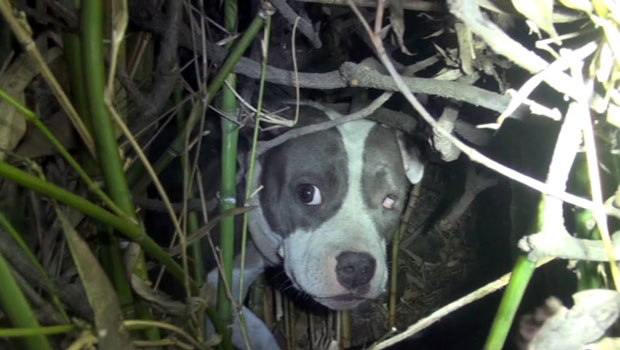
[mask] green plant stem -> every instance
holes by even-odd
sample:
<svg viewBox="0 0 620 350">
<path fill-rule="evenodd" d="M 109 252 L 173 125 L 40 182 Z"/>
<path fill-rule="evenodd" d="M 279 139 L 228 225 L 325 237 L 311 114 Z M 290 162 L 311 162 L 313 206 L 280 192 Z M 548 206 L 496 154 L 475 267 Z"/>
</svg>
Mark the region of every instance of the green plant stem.
<svg viewBox="0 0 620 350">
<path fill-rule="evenodd" d="M 103 0 L 89 0 L 81 3 L 81 19 L 84 77 L 96 148 L 107 191 L 112 199 L 128 217 L 136 219 L 133 203 L 123 168 L 113 124 L 104 100 L 105 80 L 105 73 L 103 44 L 103 27 L 104 11 Z M 112 272 L 117 290 L 122 292 L 125 300 L 129 301 L 131 287 L 124 271 L 124 266 L 119 265 L 120 248 L 115 237 L 110 237 L 111 244 L 108 248 L 112 258 L 114 271 Z M 142 300 L 137 300 L 135 306 L 138 317 L 145 319 L 153 318 L 147 305 Z M 160 340 L 159 331 L 154 328 L 146 331 L 147 340 Z"/>
<path fill-rule="evenodd" d="M 205 105 L 200 104 L 196 104 L 196 112 L 192 111 L 185 125 L 179 134 L 162 155 L 155 163 L 153 167 L 158 174 L 169 165 L 171 161 L 183 152 L 185 134 L 189 134 L 200 118 L 203 116 L 204 106 L 212 102 L 214 97 L 223 85 L 227 77 L 233 70 L 238 61 L 257 35 L 264 23 L 263 14 L 261 13 L 255 17 L 245 32 L 235 44 L 225 62 L 211 82 L 208 87 Z M 127 172 L 127 179 L 134 193 L 141 193 L 145 191 L 151 181 L 150 177 L 144 175 L 144 167 L 140 162 L 136 162 Z"/>
<path fill-rule="evenodd" d="M 590 289 L 604 288 L 605 283 L 598 271 L 598 262 L 578 261 L 576 267 L 578 271 L 577 276 L 577 290 L 580 291 Z M 574 208 L 574 214 L 575 226 L 574 231 L 576 236 L 580 238 L 599 240 L 601 239 L 600 233 L 596 224 L 592 211 L 580 208 Z M 576 194 L 581 194 L 585 196 L 590 196 L 590 184 L 587 163 L 583 155 L 578 155 L 573 166 L 573 174 L 571 183 L 571 187 Z"/>
<path fill-rule="evenodd" d="M 33 111 L 29 110 L 14 99 L 1 89 L 0 90 L 0 97 L 10 104 L 24 115 L 26 119 L 37 127 L 42 133 L 52 144 L 69 164 L 73 167 L 80 177 L 87 185 L 90 191 L 94 193 L 116 214 L 123 217 L 127 217 L 125 213 L 101 190 L 100 186 L 95 183 L 81 166 L 49 129 L 40 120 Z"/>
<path fill-rule="evenodd" d="M 245 200 L 247 206 L 254 189 L 254 185 L 256 158 L 257 152 L 258 139 L 260 131 L 260 123 L 261 117 L 265 83 L 268 58 L 268 49 L 263 52 L 263 60 L 261 70 L 261 78 L 259 86 L 259 90 L 257 106 L 257 113 L 254 128 L 252 147 L 250 157 L 250 163 L 246 187 Z M 247 237 L 248 235 L 249 211 L 243 215 L 242 229 L 241 256 L 240 270 L 241 270 L 239 286 L 239 305 L 243 304 L 244 276 L 243 271 L 245 270 Z M 264 47 L 269 48 L 271 25 L 271 17 L 269 14 L 266 18 L 266 22 L 264 38 Z"/>
<path fill-rule="evenodd" d="M 103 4 L 101 0 L 82 1 L 81 11 L 83 60 L 84 75 L 89 108 L 92 120 L 96 148 L 107 191 L 112 199 L 126 215 L 135 218 L 135 213 L 129 190 L 124 173 L 112 122 L 104 102 L 105 71 L 104 64 L 104 57 L 102 44 L 103 40 Z"/>
<path fill-rule="evenodd" d="M 238 130 L 237 124 L 227 118 L 221 118 L 222 138 L 222 160 L 220 196 L 220 213 L 227 211 L 236 207 L 236 185 Z M 217 307 L 221 318 L 226 325 L 232 325 L 232 306 L 233 300 L 230 300 L 226 286 L 233 286 L 233 277 L 235 226 L 234 217 L 228 217 L 221 220 L 220 227 L 220 245 L 222 257 L 222 267 L 218 281 Z M 226 79 L 227 84 L 222 93 L 222 110 L 231 120 L 236 120 L 238 115 L 238 109 L 236 97 L 233 90 L 236 89 L 236 75 L 231 72 Z M 237 33 L 237 0 L 225 0 L 225 26 L 229 33 Z M 222 336 L 222 343 L 224 350 L 232 349 L 231 339 L 232 333 L 228 328 Z"/>
<path fill-rule="evenodd" d="M 113 125 L 104 101 L 105 74 L 103 46 L 103 16 L 104 8 L 102 0 L 89 0 L 81 3 L 81 32 L 83 76 L 96 149 L 102 174 L 106 185 L 106 189 L 114 203 L 119 206 L 123 213 L 135 220 L 135 213 L 124 174 Z M 132 304 L 134 304 L 133 295 L 121 261 L 121 255 L 119 243 L 112 232 L 104 232 L 109 236 L 104 239 L 104 254 L 108 255 L 112 270 L 108 272 L 117 293 L 121 298 L 124 312 L 130 311 L 124 317 L 131 317 Z"/>
<path fill-rule="evenodd" d="M 151 238 L 145 234 L 140 226 L 113 214 L 85 199 L 48 182 L 42 180 L 10 165 L 4 161 L 0 161 L 0 177 L 13 181 L 23 186 L 41 193 L 70 206 L 93 218 L 98 220 L 114 228 L 132 240 L 138 243 L 144 250 L 168 269 L 173 276 L 181 282 L 184 280 L 183 271 L 179 265 L 160 247 Z M 192 279 L 193 289 L 198 287 Z"/>
<path fill-rule="evenodd" d="M 68 32 L 63 32 L 62 37 L 64 48 L 63 52 L 67 63 L 67 69 L 69 81 L 71 97 L 72 102 L 85 125 L 91 133 L 93 132 L 92 121 L 88 109 L 88 101 L 84 87 L 84 83 L 82 59 L 82 49 L 79 35 Z"/>
<path fill-rule="evenodd" d="M 496 316 L 492 325 L 489 337 L 485 343 L 484 350 L 498 350 L 502 349 L 509 332 L 515 316 L 528 284 L 536 268 L 536 264 L 530 260 L 525 255 L 521 255 L 518 259 L 508 286 L 503 296 Z"/>
<path fill-rule="evenodd" d="M 236 207 L 236 172 L 238 129 L 235 123 L 222 118 L 222 167 L 220 197 L 220 213 L 227 211 Z M 228 285 L 232 286 L 234 255 L 234 238 L 235 234 L 234 221 L 235 217 L 226 217 L 220 221 L 220 247 L 222 255 L 222 261 L 224 276 L 220 276 L 218 283 L 218 296 L 217 300 L 218 312 L 226 324 L 231 324 L 232 320 L 232 314 L 231 301 L 229 298 L 224 280 L 228 281 Z M 236 98 L 227 86 L 224 91 L 222 108 L 223 112 L 232 116 L 236 111 Z M 230 331 L 223 335 L 223 343 L 225 349 L 231 348 L 230 341 Z M 236 79 L 234 75 L 230 75 L 229 84 L 234 87 Z"/>
<path fill-rule="evenodd" d="M 106 260 L 106 272 L 112 281 L 121 307 L 125 318 L 136 318 L 136 312 L 132 290 L 127 280 L 124 261 L 122 253 L 120 249 L 120 241 L 111 228 L 107 227 L 103 227 L 99 232 L 101 232 L 99 243 L 101 248 L 101 254 L 105 256 Z"/>
<path fill-rule="evenodd" d="M 203 251 L 202 247 L 203 239 L 199 239 L 196 243 L 192 244 L 188 248 L 192 258 L 192 268 L 191 270 L 193 278 L 199 286 L 204 283 L 205 273 L 203 258 Z M 184 203 L 187 203 L 188 200 L 194 198 L 194 183 L 192 180 L 192 172 L 189 151 L 189 145 L 186 137 L 184 144 L 185 145 L 181 160 L 183 172 Z M 194 233 L 199 229 L 199 221 L 198 214 L 193 210 L 189 211 L 184 206 L 184 212 L 187 218 L 185 227 L 183 227 L 184 231 L 189 236 Z M 207 335 L 205 322 L 202 317 L 191 321 L 196 321 L 194 325 L 197 330 L 197 337 L 201 340 L 205 340 Z M 177 127 L 182 128 L 185 121 L 185 109 L 181 107 L 177 114 Z M 178 86 L 174 91 L 174 101 L 177 105 L 182 103 L 182 89 Z"/>
<path fill-rule="evenodd" d="M 39 192 L 74 208 L 91 217 L 111 226 L 126 236 L 140 245 L 146 252 L 167 268 L 170 273 L 180 282 L 184 282 L 184 273 L 182 269 L 160 246 L 144 233 L 141 227 L 115 215 L 81 197 L 76 195 L 48 182 L 42 180 L 10 165 L 5 162 L 0 160 L 0 177 L 17 183 L 32 190 Z M 221 334 L 224 325 L 216 311 L 211 308 L 207 308 L 207 314 L 213 323 L 216 330 Z M 193 295 L 198 295 L 198 286 L 194 280 L 189 280 Z"/>
<path fill-rule="evenodd" d="M 73 332 L 78 328 L 73 324 L 66 324 L 68 325 L 48 326 L 44 327 L 22 328 L 8 328 L 0 329 L 0 338 L 30 337 L 36 335 L 53 335 Z"/>
<path fill-rule="evenodd" d="M 5 312 L 12 325 L 16 327 L 33 328 L 39 327 L 39 324 L 27 300 L 18 285 L 5 258 L 0 253 L 0 279 L 2 282 L 2 286 L 0 289 L 0 303 L 4 312 Z M 40 334 L 34 334 L 20 339 L 21 347 L 23 349 L 51 350 L 52 349 L 46 337 Z"/>
<path fill-rule="evenodd" d="M 5 215 L 0 210 L 0 225 L 5 227 L 5 228 L 9 234 L 14 239 L 24 252 L 33 265 L 39 272 L 45 283 L 48 287 L 50 296 L 54 304 L 65 322 L 70 324 L 70 319 L 66 312 L 62 303 L 56 293 L 54 285 L 52 281 L 49 277 L 46 270 L 41 265 L 36 257 L 22 238 L 22 237 L 13 226 Z"/>
</svg>

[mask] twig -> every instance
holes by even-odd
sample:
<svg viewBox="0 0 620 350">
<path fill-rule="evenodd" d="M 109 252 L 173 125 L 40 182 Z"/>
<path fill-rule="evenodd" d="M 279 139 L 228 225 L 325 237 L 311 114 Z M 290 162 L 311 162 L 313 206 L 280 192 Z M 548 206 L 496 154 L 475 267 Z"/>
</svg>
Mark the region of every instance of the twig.
<svg viewBox="0 0 620 350">
<path fill-rule="evenodd" d="M 408 0 L 403 2 L 403 9 L 409 10 L 420 11 L 427 11 L 434 12 L 441 11 L 445 10 L 445 6 L 440 2 L 435 1 L 415 0 Z M 347 0 L 295 0 L 301 2 L 318 3 L 326 5 L 336 5 L 347 6 Z M 376 7 L 377 5 L 376 1 L 370 0 L 355 0 L 354 2 L 357 6 L 364 7 Z"/>
<path fill-rule="evenodd" d="M 609 261 L 609 257 L 601 240 L 597 240 L 581 239 L 571 236 L 567 231 L 555 232 L 545 231 L 529 235 L 521 239 L 518 244 L 519 248 L 527 252 L 530 259 L 537 260 L 548 257 L 554 257 L 564 259 L 605 262 Z M 620 255 L 620 232 L 617 232 L 612 235 L 611 240 L 616 258 Z"/>
<path fill-rule="evenodd" d="M 439 224 L 441 228 L 445 230 L 450 228 L 465 212 L 469 207 L 475 198 L 483 191 L 494 186 L 498 183 L 497 179 L 484 176 L 477 174 L 474 166 L 470 164 L 467 169 L 464 193 L 445 215 L 440 219 Z"/>
<path fill-rule="evenodd" d="M 526 99 L 532 92 L 535 88 L 547 78 L 558 72 L 562 72 L 571 66 L 576 62 L 582 61 L 593 53 L 597 49 L 598 45 L 594 42 L 591 42 L 574 51 L 568 50 L 563 50 L 563 55 L 539 73 L 527 80 L 513 97 L 506 109 L 498 118 L 498 126 L 500 126 L 505 118 L 516 110 L 520 104 L 524 103 Z"/>
<path fill-rule="evenodd" d="M 396 323 L 396 312 L 398 288 L 398 273 L 399 267 L 398 263 L 399 259 L 400 241 L 406 231 L 408 225 L 416 205 L 416 203 L 420 196 L 421 188 L 421 184 L 419 183 L 412 187 L 409 195 L 409 199 L 399 227 L 394 237 L 392 244 L 392 256 L 390 276 L 389 305 L 389 325 L 390 329 L 394 328 Z"/>
<path fill-rule="evenodd" d="M 423 78 L 412 77 L 410 78 L 403 78 L 404 83 L 411 92 L 427 94 L 465 102 L 486 108 L 493 111 L 500 112 L 504 111 L 511 98 L 496 93 L 463 83 L 452 81 L 447 81 Z M 343 79 L 348 82 L 348 85 L 354 87 L 368 87 L 391 91 L 398 91 L 398 86 L 390 76 L 382 74 L 362 64 L 357 64 L 350 62 L 346 62 L 341 65 L 340 70 Z"/>
<path fill-rule="evenodd" d="M 365 118 L 371 114 L 382 105 L 392 96 L 393 92 L 385 92 L 366 107 L 356 112 L 349 115 L 340 117 L 336 119 L 310 125 L 287 131 L 273 139 L 268 141 L 260 142 L 257 149 L 257 155 L 261 155 L 268 150 L 294 138 L 313 133 L 329 129 L 348 122 Z"/>
<path fill-rule="evenodd" d="M 43 58 L 35 43 L 30 35 L 31 29 L 24 18 L 19 19 L 13 14 L 13 9 L 8 0 L 0 0 L 0 10 L 20 43 L 26 52 L 28 52 L 39 67 L 41 74 L 44 78 L 68 116 L 92 156 L 96 159 L 96 154 L 94 144 L 92 137 L 75 109 Z"/>
<path fill-rule="evenodd" d="M 304 88 L 327 90 L 349 87 L 364 87 L 398 91 L 398 87 L 389 77 L 363 65 L 350 62 L 345 62 L 338 71 L 334 71 L 323 73 L 307 73 L 299 72 L 297 80 L 294 72 L 267 65 L 266 82 L 295 87 L 298 79 L 299 87 Z M 450 81 L 441 81 L 425 78 L 405 78 L 406 84 L 412 92 L 428 94 L 461 101 L 492 110 L 499 113 L 503 112 L 510 101 L 510 97 L 462 83 Z M 236 73 L 255 79 L 261 79 L 261 64 L 246 57 L 241 57 L 234 69 Z M 148 21 L 137 23 L 141 28 L 162 34 L 166 29 L 164 15 L 156 14 Z M 226 50 L 211 43 L 207 42 L 207 54 L 216 62 L 223 60 L 228 54 Z M 190 33 L 188 28 L 182 27 L 180 31 L 179 45 L 190 50 L 200 53 L 201 47 L 195 47 L 189 39 Z"/>
<path fill-rule="evenodd" d="M 376 37 L 370 31 L 371 38 L 373 42 L 378 48 L 379 57 L 388 70 L 398 86 L 400 91 L 419 114 L 437 132 L 452 142 L 465 154 L 473 161 L 481 164 L 507 177 L 519 182 L 540 192 L 557 198 L 565 202 L 587 209 L 591 210 L 602 206 L 587 199 L 562 191 L 557 190 L 540 181 L 520 173 L 493 160 L 483 155 L 441 128 L 425 108 L 424 108 L 407 87 L 402 78 L 396 71 L 386 54 L 380 38 Z M 609 215 L 620 217 L 620 210 L 616 208 L 608 207 L 603 206 L 605 211 Z M 358 17 L 362 20 L 361 13 Z"/>
<path fill-rule="evenodd" d="M 144 209 L 159 212 L 168 212 L 168 209 L 162 200 L 148 198 L 144 196 L 139 195 L 135 195 L 133 198 L 136 205 Z M 188 199 L 187 204 L 187 210 L 192 211 L 201 209 L 203 204 L 201 200 L 193 198 L 195 199 Z M 211 198 L 206 204 L 208 211 L 212 211 L 217 207 L 219 200 L 216 198 Z M 179 212 L 183 211 L 184 206 L 184 202 L 172 202 L 171 206 L 175 212 Z"/>
<path fill-rule="evenodd" d="M 507 285 L 513 273 L 507 273 L 498 279 L 448 304 L 410 326 L 404 331 L 371 347 L 372 350 L 384 349 L 418 333 L 432 325 L 451 313 L 500 289 Z M 550 257 L 549 259 L 538 261 L 537 266 L 541 266 L 552 260 Z"/>
<path fill-rule="evenodd" d="M 505 33 L 495 24 L 484 17 L 479 8 L 478 2 L 474 0 L 448 0 L 450 12 L 465 23 L 470 29 L 474 33 L 484 40 L 491 48 L 495 52 L 508 58 L 523 68 L 532 73 L 538 73 L 544 70 L 549 64 L 539 56 L 526 48 L 518 42 L 514 40 Z M 544 80 L 552 87 L 561 93 L 566 94 L 578 100 L 580 91 L 575 88 L 571 78 L 566 74 L 562 72 L 550 72 L 549 76 L 546 76 Z"/>
<path fill-rule="evenodd" d="M 582 87 L 583 92 L 577 100 L 577 107 L 581 118 L 584 143 L 586 151 L 586 159 L 590 184 L 590 190 L 594 203 L 599 205 L 593 211 L 593 216 L 596 222 L 604 246 L 609 257 L 611 273 L 616 290 L 620 292 L 620 271 L 617 264 L 613 263 L 616 259 L 610 236 L 607 218 L 602 208 L 604 203 L 601 184 L 598 157 L 592 122 L 588 102 L 593 92 L 593 81 L 584 82 L 581 70 L 584 64 L 580 62 L 572 67 L 573 74 Z"/>
<path fill-rule="evenodd" d="M 435 132 L 433 135 L 433 143 L 435 150 L 439 152 L 443 161 L 447 162 L 451 162 L 459 158 L 461 151 L 451 143 L 450 140 L 444 138 L 439 134 Z M 441 116 L 439 118 L 438 123 L 445 131 L 452 133 L 455 127 L 455 123 L 457 119 L 459 110 L 455 106 L 447 105 L 442 112 Z"/>
<path fill-rule="evenodd" d="M 318 49 L 322 47 L 322 43 L 319 36 L 319 33 L 314 31 L 312 24 L 308 18 L 302 17 L 297 14 L 285 0 L 271 0 L 271 3 L 278 11 L 291 25 L 295 25 L 297 18 L 302 18 L 299 21 L 299 30 L 312 44 L 314 48 Z"/>
</svg>

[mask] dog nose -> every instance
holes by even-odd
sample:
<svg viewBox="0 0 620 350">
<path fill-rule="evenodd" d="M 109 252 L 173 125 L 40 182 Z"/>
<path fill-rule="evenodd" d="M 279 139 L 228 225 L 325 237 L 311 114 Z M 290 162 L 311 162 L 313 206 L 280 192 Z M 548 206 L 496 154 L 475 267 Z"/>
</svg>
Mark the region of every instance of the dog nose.
<svg viewBox="0 0 620 350">
<path fill-rule="evenodd" d="M 372 278 L 375 272 L 376 262 L 374 258 L 368 253 L 346 251 L 339 254 L 336 258 L 337 262 L 336 267 L 337 281 L 343 286 L 348 289 L 354 289 L 368 283 Z"/>
</svg>

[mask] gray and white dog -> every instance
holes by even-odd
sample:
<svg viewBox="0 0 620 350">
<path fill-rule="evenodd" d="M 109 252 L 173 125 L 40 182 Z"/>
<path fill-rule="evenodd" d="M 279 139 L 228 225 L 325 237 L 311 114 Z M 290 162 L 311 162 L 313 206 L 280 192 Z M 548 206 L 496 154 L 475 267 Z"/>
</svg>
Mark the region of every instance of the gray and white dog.
<svg viewBox="0 0 620 350">
<path fill-rule="evenodd" d="M 357 120 L 329 129 L 295 138 L 269 150 L 258 159 L 254 188 L 264 187 L 250 202 L 258 208 L 250 211 L 250 229 L 253 247 L 249 252 L 244 278 L 247 286 L 269 265 L 282 265 L 293 286 L 328 308 L 339 310 L 352 309 L 367 300 L 377 298 L 385 291 L 388 274 L 386 258 L 386 245 L 397 228 L 406 202 L 409 185 L 421 181 L 424 168 L 415 149 L 406 145 L 399 132 L 367 120 Z M 277 343 L 265 325 L 248 310 L 244 308 L 249 340 L 253 349 L 277 349 Z M 302 106 L 300 117 L 306 124 L 332 118 L 335 113 L 327 113 L 312 107 Z M 237 324 L 233 330 L 233 342 L 241 348 L 246 348 Z M 212 271 L 208 277 L 209 284 L 216 285 L 218 272 Z M 239 271 L 235 270 L 234 291 L 238 290 Z"/>
</svg>

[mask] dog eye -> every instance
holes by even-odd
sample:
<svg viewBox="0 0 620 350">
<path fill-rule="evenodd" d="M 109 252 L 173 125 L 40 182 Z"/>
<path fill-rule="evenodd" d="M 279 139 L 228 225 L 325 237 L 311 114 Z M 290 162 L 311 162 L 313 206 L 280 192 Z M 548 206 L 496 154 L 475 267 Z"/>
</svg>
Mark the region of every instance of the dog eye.
<svg viewBox="0 0 620 350">
<path fill-rule="evenodd" d="M 314 185 L 310 184 L 302 184 L 297 186 L 296 190 L 298 198 L 306 205 L 318 205 L 322 203 L 322 199 L 320 191 L 318 187 Z"/>
<path fill-rule="evenodd" d="M 395 208 L 394 207 L 396 200 L 395 196 L 391 195 L 389 195 L 384 198 L 382 205 L 385 209 L 391 210 Z"/>
</svg>

